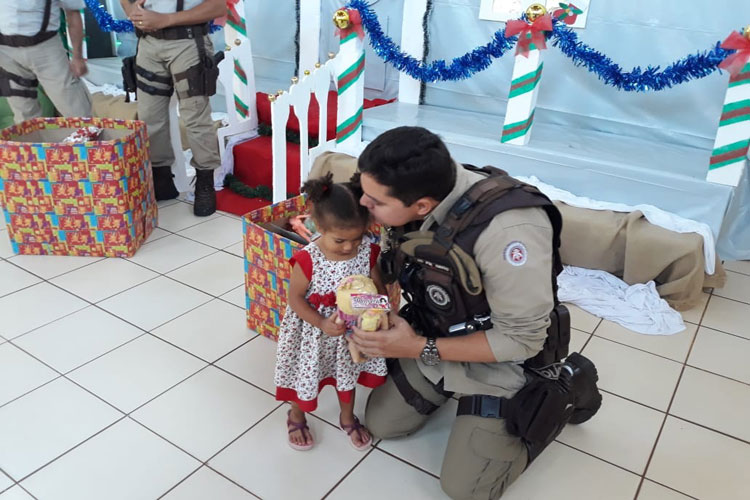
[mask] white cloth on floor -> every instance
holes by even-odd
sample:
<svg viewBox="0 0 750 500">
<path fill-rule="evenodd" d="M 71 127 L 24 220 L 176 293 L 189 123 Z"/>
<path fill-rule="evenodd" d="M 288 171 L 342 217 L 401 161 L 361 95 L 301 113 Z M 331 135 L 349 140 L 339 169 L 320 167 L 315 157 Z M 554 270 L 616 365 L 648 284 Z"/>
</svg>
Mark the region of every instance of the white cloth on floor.
<svg viewBox="0 0 750 500">
<path fill-rule="evenodd" d="M 713 275 L 715 271 L 716 250 L 714 237 L 710 228 L 707 224 L 691 220 L 663 210 L 651 205 L 642 204 L 631 206 L 620 203 L 606 202 L 575 195 L 569 192 L 544 183 L 534 176 L 529 177 L 517 176 L 518 180 L 535 186 L 552 200 L 561 202 L 574 207 L 596 210 L 608 210 L 627 213 L 639 210 L 649 222 L 659 227 L 679 233 L 697 233 L 704 239 L 704 248 L 705 272 L 709 275 Z"/>
<path fill-rule="evenodd" d="M 569 302 L 594 315 L 618 323 L 624 327 L 639 333 L 657 335 L 669 335 L 683 331 L 685 327 L 681 314 L 670 307 L 666 301 L 660 298 L 653 281 L 643 284 L 629 285 L 612 274 L 599 270 L 593 270 L 566 265 L 563 272 L 558 276 L 558 297 L 561 302 Z"/>
<path fill-rule="evenodd" d="M 125 95 L 126 93 L 123 89 L 115 85 L 111 84 L 97 85 L 85 78 L 81 78 L 81 79 L 87 87 L 90 93 L 101 93 L 105 95 L 118 96 Z"/>
</svg>

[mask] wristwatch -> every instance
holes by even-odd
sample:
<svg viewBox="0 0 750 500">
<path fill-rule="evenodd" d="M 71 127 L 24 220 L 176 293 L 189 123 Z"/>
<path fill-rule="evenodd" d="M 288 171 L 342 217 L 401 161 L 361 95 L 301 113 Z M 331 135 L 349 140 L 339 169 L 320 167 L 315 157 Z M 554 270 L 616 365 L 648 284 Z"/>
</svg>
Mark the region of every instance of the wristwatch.
<svg viewBox="0 0 750 500">
<path fill-rule="evenodd" d="M 428 366 L 435 366 L 441 361 L 435 338 L 428 337 L 425 345 L 420 355 L 420 358 L 423 363 Z"/>
</svg>

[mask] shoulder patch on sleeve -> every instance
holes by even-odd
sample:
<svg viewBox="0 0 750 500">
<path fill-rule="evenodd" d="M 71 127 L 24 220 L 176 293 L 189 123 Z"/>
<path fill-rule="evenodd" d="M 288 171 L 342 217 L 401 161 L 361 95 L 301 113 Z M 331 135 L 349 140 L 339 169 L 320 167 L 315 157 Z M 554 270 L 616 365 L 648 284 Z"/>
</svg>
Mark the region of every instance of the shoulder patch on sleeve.
<svg viewBox="0 0 750 500">
<path fill-rule="evenodd" d="M 525 245 L 520 241 L 515 240 L 508 244 L 505 248 L 503 254 L 505 260 L 510 264 L 517 267 L 526 264 L 528 257 L 528 251 Z"/>
</svg>

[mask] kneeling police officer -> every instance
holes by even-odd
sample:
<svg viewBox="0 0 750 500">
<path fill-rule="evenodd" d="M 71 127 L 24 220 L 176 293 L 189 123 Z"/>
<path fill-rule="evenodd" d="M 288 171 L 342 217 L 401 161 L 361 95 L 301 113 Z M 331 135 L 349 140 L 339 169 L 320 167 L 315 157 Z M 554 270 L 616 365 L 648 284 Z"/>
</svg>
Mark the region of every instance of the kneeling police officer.
<svg viewBox="0 0 750 500">
<path fill-rule="evenodd" d="M 180 115 L 185 125 L 188 144 L 193 154 L 191 164 L 196 169 L 194 215 L 207 217 L 216 211 L 213 171 L 220 166 L 218 143 L 208 98 L 215 93 L 218 74 L 217 62 L 223 57 L 223 51 L 215 55 L 209 35 L 209 21 L 227 13 L 225 0 L 120 0 L 124 11 L 133 22 L 138 40 L 136 57 L 123 59 L 123 77 L 126 90 L 137 92 L 138 117 L 146 122 L 150 139 L 150 148 L 156 199 L 161 200 L 176 198 L 179 194 L 174 184 L 170 166 L 175 162 L 169 131 L 169 104 L 172 93 L 177 92 Z"/>
<path fill-rule="evenodd" d="M 391 314 L 391 329 L 378 332 L 355 331 L 352 340 L 365 355 L 390 358 L 387 383 L 373 390 L 366 406 L 366 424 L 375 436 L 387 439 L 411 434 L 424 425 L 431 414 L 455 394 L 458 398 L 458 409 L 442 464 L 441 487 L 453 499 L 497 499 L 569 422 L 580 423 L 594 415 L 601 404 L 595 365 L 577 352 L 568 356 L 570 314 L 556 299 L 556 277 L 562 269 L 559 254 L 561 216 L 552 203 L 534 187 L 515 180 L 499 169 L 456 164 L 439 137 L 420 127 L 401 127 L 385 132 L 368 145 L 357 162 L 364 194 L 361 200 L 379 223 L 390 226 L 389 246 L 379 261 L 384 277 L 401 284 L 407 304 L 398 315 Z"/>
</svg>

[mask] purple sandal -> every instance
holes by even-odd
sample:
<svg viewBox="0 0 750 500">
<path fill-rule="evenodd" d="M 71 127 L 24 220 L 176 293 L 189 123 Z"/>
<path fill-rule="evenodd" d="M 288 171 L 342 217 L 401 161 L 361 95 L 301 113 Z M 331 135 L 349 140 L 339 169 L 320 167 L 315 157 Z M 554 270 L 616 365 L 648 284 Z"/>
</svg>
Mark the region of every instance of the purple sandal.
<svg viewBox="0 0 750 500">
<path fill-rule="evenodd" d="M 289 446 L 294 449 L 298 451 L 306 451 L 311 449 L 314 445 L 314 439 L 312 434 L 306 422 L 293 422 L 290 417 L 291 409 L 287 413 L 288 418 L 286 423 L 287 425 L 289 435 L 294 432 L 299 431 L 304 435 L 304 431 L 307 430 L 311 440 L 310 444 L 303 445 L 299 445 L 292 442 L 291 437 L 288 441 Z"/>
<path fill-rule="evenodd" d="M 358 446 L 354 442 L 351 438 L 351 434 L 356 431 L 360 431 L 360 430 L 365 428 L 360 422 L 358 418 L 354 415 L 354 423 L 347 425 L 342 424 L 340 419 L 340 427 L 343 432 L 349 437 L 349 441 L 353 448 L 359 451 L 363 451 L 367 450 L 370 446 L 372 442 L 372 435 L 368 432 L 368 440 L 364 443 Z M 360 438 L 362 435 L 360 432 Z"/>
</svg>

